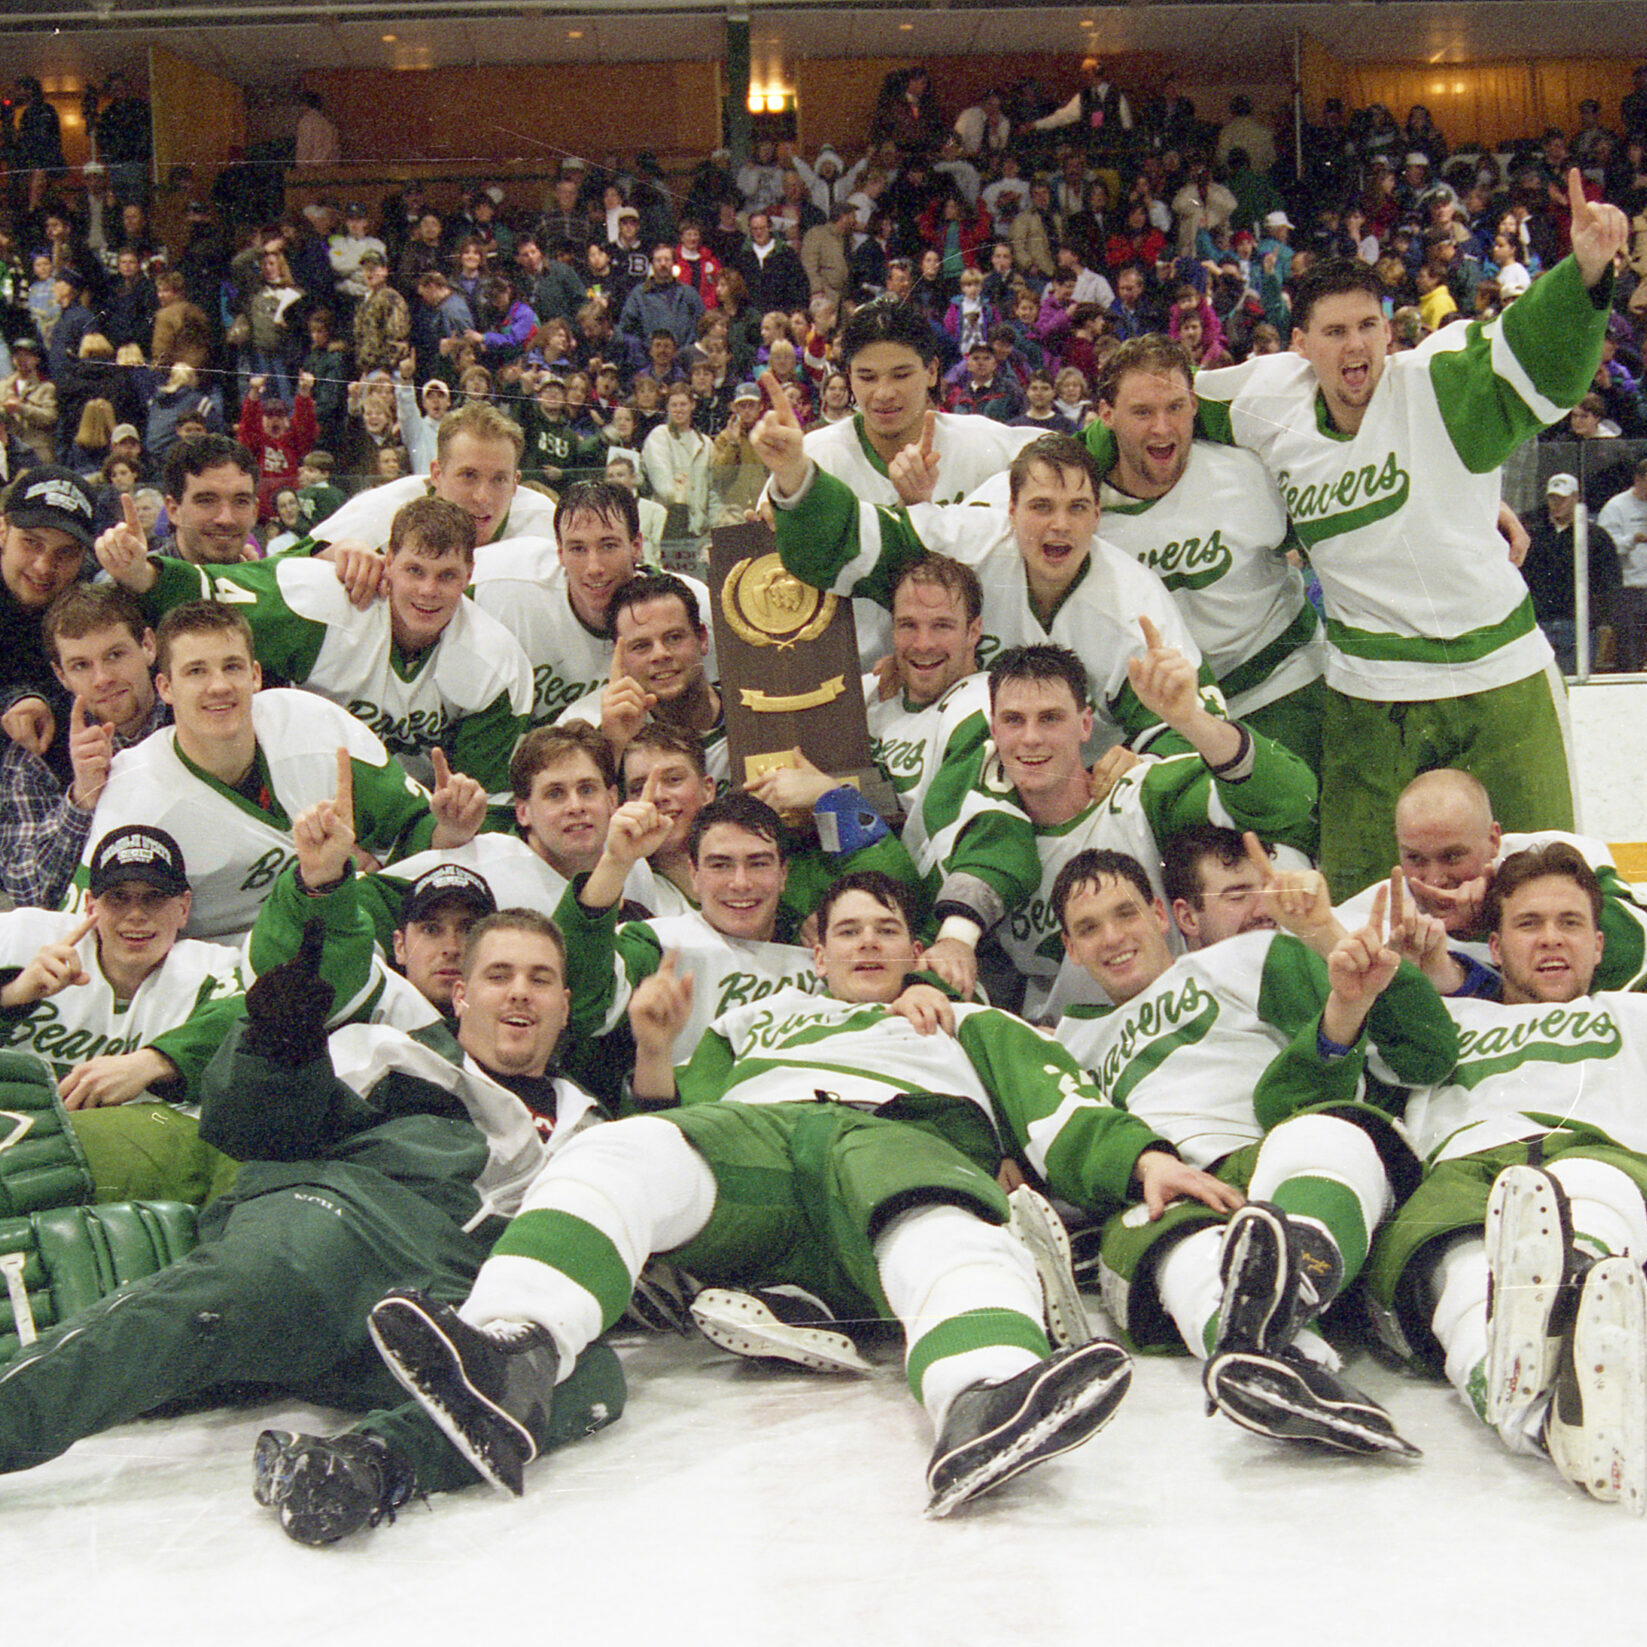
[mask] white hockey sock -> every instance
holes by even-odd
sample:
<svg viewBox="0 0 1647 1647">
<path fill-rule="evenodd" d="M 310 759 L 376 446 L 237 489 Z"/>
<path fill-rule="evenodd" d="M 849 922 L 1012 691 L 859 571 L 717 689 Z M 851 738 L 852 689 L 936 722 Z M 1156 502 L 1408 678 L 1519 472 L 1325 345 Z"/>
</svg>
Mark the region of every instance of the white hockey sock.
<svg viewBox="0 0 1647 1647">
<path fill-rule="evenodd" d="M 1030 1254 L 1004 1229 L 957 1205 L 927 1205 L 894 1217 L 875 1241 L 874 1252 L 883 1292 L 906 1332 L 908 1374 L 912 1390 L 940 1429 L 953 1398 L 972 1383 L 1012 1377 L 1050 1353 L 1041 1323 L 1043 1303 L 1040 1283 Z"/>
<path fill-rule="evenodd" d="M 1472 1238 L 1456 1243 L 1445 1252 L 1430 1273 L 1429 1284 L 1434 1301 L 1431 1327 L 1445 1354 L 1445 1374 L 1485 1423 L 1483 1372 L 1487 1351 L 1487 1307 L 1489 1276 L 1485 1240 Z"/>
<path fill-rule="evenodd" d="M 1201 1227 L 1174 1243 L 1153 1265 L 1154 1286 L 1163 1310 L 1172 1318 L 1189 1353 L 1203 1360 L 1209 1355 L 1217 1326 L 1223 1291 L 1219 1272 L 1225 1225 Z"/>
<path fill-rule="evenodd" d="M 1618 1255 L 1647 1256 L 1647 1207 L 1638 1188 L 1626 1173 L 1606 1162 L 1569 1155 L 1548 1163 L 1546 1170 L 1559 1181 L 1569 1201 L 1575 1245 L 1592 1256 Z"/>
<path fill-rule="evenodd" d="M 536 1321 L 554 1336 L 564 1375 L 586 1346 L 621 1312 L 638 1271 L 653 1253 L 675 1249 L 703 1230 L 714 1209 L 717 1188 L 709 1166 L 674 1125 L 654 1117 L 639 1117 L 589 1129 L 573 1138 L 539 1173 L 494 1255 L 482 1267 L 459 1315 L 476 1327 L 498 1319 Z"/>
</svg>

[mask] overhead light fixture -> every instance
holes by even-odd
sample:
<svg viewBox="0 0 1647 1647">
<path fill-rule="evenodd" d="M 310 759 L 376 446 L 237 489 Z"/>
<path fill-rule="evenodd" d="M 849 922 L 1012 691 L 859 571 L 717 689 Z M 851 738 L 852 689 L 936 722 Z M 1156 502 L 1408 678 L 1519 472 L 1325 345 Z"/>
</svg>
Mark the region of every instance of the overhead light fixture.
<svg viewBox="0 0 1647 1647">
<path fill-rule="evenodd" d="M 901 32 L 912 32 L 914 25 L 907 21 L 899 24 L 899 28 Z"/>
<path fill-rule="evenodd" d="M 392 33 L 385 33 L 380 38 L 383 43 L 396 43 L 398 36 Z"/>
<path fill-rule="evenodd" d="M 566 37 L 571 40 L 578 40 L 584 37 L 583 29 L 569 29 Z"/>
</svg>

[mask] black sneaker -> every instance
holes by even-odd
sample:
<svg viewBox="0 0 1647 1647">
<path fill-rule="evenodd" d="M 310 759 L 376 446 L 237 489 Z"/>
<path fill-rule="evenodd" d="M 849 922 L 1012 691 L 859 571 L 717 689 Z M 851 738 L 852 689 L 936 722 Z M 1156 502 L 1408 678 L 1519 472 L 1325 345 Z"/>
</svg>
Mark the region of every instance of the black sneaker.
<svg viewBox="0 0 1647 1647">
<path fill-rule="evenodd" d="M 414 1290 L 395 1289 L 378 1302 L 369 1314 L 369 1332 L 387 1366 L 487 1481 L 520 1497 L 524 1466 L 538 1456 L 536 1436 L 546 1430 L 559 1361 L 547 1330 L 532 1322 L 495 1322 L 482 1329 L 471 1327 L 450 1307 Z"/>
<path fill-rule="evenodd" d="M 296 1542 L 317 1547 L 337 1542 L 360 1529 L 394 1521 L 396 1512 L 418 1493 L 412 1467 L 379 1437 L 364 1433 L 348 1433 L 329 1438 L 268 1429 L 259 1436 L 254 1448 L 254 1496 L 259 1504 L 276 1509 L 283 1529 Z"/>
<path fill-rule="evenodd" d="M 1202 1369 L 1210 1410 L 1220 1411 L 1247 1429 L 1276 1439 L 1318 1443 L 1341 1450 L 1366 1454 L 1389 1452 L 1417 1458 L 1421 1452 L 1398 1435 L 1388 1412 L 1331 1370 L 1289 1347 L 1275 1353 L 1246 1348 L 1214 1354 Z"/>
<path fill-rule="evenodd" d="M 969 1386 L 953 1401 L 928 1468 L 929 1516 L 940 1517 L 1036 1464 L 1073 1449 L 1094 1435 L 1113 1415 L 1130 1383 L 1131 1363 L 1126 1351 L 1113 1341 L 1098 1339 L 1083 1345 L 1062 1349 L 1011 1379 Z"/>
<path fill-rule="evenodd" d="M 766 1288 L 744 1291 L 711 1287 L 697 1294 L 690 1307 L 691 1317 L 707 1340 L 731 1353 L 759 1361 L 785 1363 L 824 1373 L 869 1373 L 872 1369 L 843 1327 L 818 1298 L 797 1288 Z"/>
</svg>

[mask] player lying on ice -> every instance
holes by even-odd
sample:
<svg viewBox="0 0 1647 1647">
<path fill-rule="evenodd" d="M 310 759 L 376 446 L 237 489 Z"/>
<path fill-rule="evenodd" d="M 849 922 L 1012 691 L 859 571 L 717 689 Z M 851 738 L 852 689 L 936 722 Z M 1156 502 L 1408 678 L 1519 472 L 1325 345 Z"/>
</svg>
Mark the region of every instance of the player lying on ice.
<svg viewBox="0 0 1647 1647">
<path fill-rule="evenodd" d="M 1050 1353 L 1034 1259 L 1007 1232 L 1008 1202 L 995 1177 L 1004 1154 L 1076 1204 L 1107 1213 L 1139 1194 L 1154 1217 L 1183 1194 L 1228 1211 L 1241 1195 L 1184 1162 L 1145 1126 L 1102 1100 L 1061 1047 L 1019 1020 L 992 1008 L 958 1005 L 908 975 L 921 964 L 904 887 L 869 871 L 841 878 L 821 906 L 815 962 L 829 995 L 787 989 L 717 1019 L 677 1078 L 671 1049 L 691 1010 L 691 989 L 670 961 L 637 988 L 630 1009 L 637 1047 L 633 1091 L 641 1106 L 680 1106 L 588 1130 L 540 1174 L 459 1312 L 417 1292 L 393 1291 L 372 1310 L 371 1332 L 390 1367 L 488 1479 L 519 1494 L 559 1377 L 624 1310 L 640 1267 L 660 1252 L 710 1286 L 803 1285 L 843 1316 L 895 1317 L 906 1331 L 908 1380 L 939 1435 L 927 1472 L 930 1514 L 940 1515 L 1093 1435 L 1114 1412 L 1131 1378 L 1127 1352 L 1104 1339 Z"/>
</svg>

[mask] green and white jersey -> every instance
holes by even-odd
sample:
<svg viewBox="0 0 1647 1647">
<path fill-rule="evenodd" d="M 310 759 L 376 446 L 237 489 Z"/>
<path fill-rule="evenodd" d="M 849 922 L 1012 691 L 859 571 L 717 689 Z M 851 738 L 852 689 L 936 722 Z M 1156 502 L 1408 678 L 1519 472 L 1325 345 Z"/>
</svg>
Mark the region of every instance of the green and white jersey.
<svg viewBox="0 0 1647 1647">
<path fill-rule="evenodd" d="M 1053 1037 L 1073 1055 L 1107 1099 L 1134 1114 L 1177 1148 L 1185 1160 L 1205 1168 L 1261 1138 L 1266 1129 L 1255 1108 L 1255 1096 L 1277 1058 L 1303 1035 L 1313 1044 L 1329 990 L 1325 964 L 1297 938 L 1278 932 L 1248 932 L 1180 958 L 1150 986 L 1122 1007 L 1079 1007 L 1059 1020 Z M 1449 1062 L 1455 1048 L 1445 1010 L 1410 966 L 1392 984 L 1367 1021 L 1373 1068 L 1389 1081 L 1429 1076 Z M 1345 1061 L 1348 1090 L 1320 1091 L 1320 1099 L 1353 1097 L 1362 1092 L 1363 1058 Z"/>
<path fill-rule="evenodd" d="M 1323 589 L 1328 640 L 1327 683 L 1350 697 L 1408 702 L 1462 696 L 1525 679 L 1552 660 L 1519 570 L 1510 565 L 1495 526 L 1500 497 L 1499 467 L 1513 448 L 1556 420 L 1584 394 L 1598 365 L 1608 307 L 1594 303 L 1570 257 L 1548 273 L 1496 320 L 1444 327 L 1415 350 L 1389 356 L 1356 435 L 1345 436 L 1332 427 L 1310 363 L 1288 353 L 1196 375 L 1202 433 L 1253 450 L 1274 479 Z"/>
<path fill-rule="evenodd" d="M 1635 887 L 1623 879 L 1605 842 L 1556 830 L 1527 833 L 1507 833 L 1502 836 L 1495 864 L 1520 851 L 1561 841 L 1574 848 L 1596 874 L 1603 898 L 1600 928 L 1604 938 L 1603 953 L 1591 986 L 1598 992 L 1647 989 L 1647 909 L 1639 900 Z M 1369 918 L 1377 885 L 1363 890 L 1335 911 L 1347 929 L 1358 930 Z M 1452 937 L 1447 946 L 1487 967 L 1494 966 L 1487 941 Z"/>
<path fill-rule="evenodd" d="M 682 1104 L 724 1099 L 745 1103 L 816 1102 L 820 1092 L 847 1104 L 880 1107 L 905 1094 L 932 1094 L 980 1110 L 1003 1152 L 1024 1161 L 1061 1196 L 1087 1208 L 1126 1201 L 1138 1155 L 1154 1139 L 1148 1128 L 1102 1099 L 1063 1048 L 1021 1020 L 999 1010 L 968 1004 L 955 1006 L 955 1032 L 923 1035 L 883 1005 L 843 1003 L 830 997 L 787 988 L 722 1016 L 710 1027 L 678 1081 Z"/>
<path fill-rule="evenodd" d="M 810 950 L 789 944 L 731 938 L 717 931 L 697 910 L 644 922 L 617 923 L 612 910 L 596 916 L 583 910 L 570 890 L 555 914 L 567 941 L 568 981 L 573 993 L 572 1029 L 587 1034 L 609 1034 L 624 1019 L 633 987 L 658 969 L 665 951 L 677 952 L 677 972 L 693 979 L 692 1016 L 677 1038 L 676 1048 L 684 1062 L 711 1022 L 727 1010 L 762 999 L 783 988 L 822 991 Z"/>
<path fill-rule="evenodd" d="M 310 540 L 301 541 L 291 553 L 308 554 L 314 547 L 348 540 L 362 542 L 375 549 L 387 548 L 393 518 L 405 504 L 435 492 L 427 477 L 412 476 L 374 487 L 355 495 L 313 528 Z M 516 490 L 509 511 L 489 541 L 497 543 L 521 537 L 544 536 L 552 538 L 555 502 L 544 494 L 523 485 Z"/>
<path fill-rule="evenodd" d="M 1164 497 L 1142 501 L 1106 484 L 1100 494 L 1103 537 L 1157 575 L 1172 596 L 1224 696 L 1230 715 L 1237 719 L 1321 677 L 1326 649 L 1319 618 L 1306 598 L 1303 575 L 1285 559 L 1291 543 L 1285 506 L 1257 457 L 1245 451 L 1196 440 L 1181 481 Z"/>
<path fill-rule="evenodd" d="M 449 624 L 432 647 L 418 654 L 404 654 L 393 644 L 388 601 L 380 598 L 364 611 L 355 608 L 329 562 L 287 558 L 228 566 L 198 567 L 182 561 L 156 560 L 160 578 L 146 600 L 157 614 L 189 600 L 210 599 L 235 606 L 250 623 L 257 659 L 267 668 L 339 705 L 370 728 L 414 778 L 433 783 L 432 748 L 442 747 L 453 769 L 475 777 L 498 805 L 510 800 L 508 763 L 532 704 L 532 674 L 524 652 L 503 625 L 467 600 L 460 601 Z"/>
<path fill-rule="evenodd" d="M 723 715 L 710 730 L 698 735 L 704 754 L 706 774 L 715 780 L 717 795 L 725 793 L 731 786 L 731 759 Z M 580 720 L 599 729 L 605 685 L 604 681 L 601 687 L 579 698 L 555 717 L 556 724 L 563 725 Z M 718 681 L 714 687 L 719 691 Z"/>
<path fill-rule="evenodd" d="M 500 909 L 524 907 L 552 917 L 571 883 L 518 836 L 490 833 L 478 835 L 461 847 L 429 850 L 398 861 L 384 877 L 408 888 L 417 878 L 443 863 L 455 863 L 474 871 L 486 881 Z M 689 907 L 680 891 L 662 877 L 655 876 L 650 864 L 643 860 L 634 865 L 624 883 L 623 899 L 653 914 L 674 914 Z"/>
<path fill-rule="evenodd" d="M 176 728 L 167 726 L 116 756 L 98 802 L 66 907 L 83 908 L 92 850 L 109 830 L 130 825 L 158 826 L 171 834 L 182 851 L 192 891 L 188 936 L 237 940 L 248 932 L 278 875 L 295 857 L 290 834 L 292 819 L 305 808 L 336 795 L 336 749 L 348 748 L 353 769 L 356 836 L 361 846 L 383 862 L 427 846 L 435 828 L 426 791 L 411 779 L 363 724 L 332 703 L 305 690 L 271 689 L 253 695 L 252 719 L 258 747 L 252 773 L 268 804 L 261 805 L 197 768 L 178 750 Z"/>
<path fill-rule="evenodd" d="M 866 597 L 889 609 L 897 569 L 926 551 L 938 551 L 973 566 L 983 585 L 982 637 L 976 655 L 981 666 L 1009 647 L 1052 641 L 1073 650 L 1086 667 L 1096 712 L 1091 755 L 1119 741 L 1146 740 L 1162 726 L 1137 700 L 1127 675 L 1127 660 L 1144 650 L 1138 618 L 1149 615 L 1165 641 L 1200 666 L 1201 653 L 1160 579 L 1099 537 L 1046 627 L 1031 609 L 1026 573 L 1008 511 L 979 505 L 887 507 L 859 503 L 842 483 L 820 470 L 800 497 L 776 510 L 778 549 L 788 570 L 816 588 Z M 1222 699 L 1204 671 L 1207 705 L 1222 714 Z"/>
<path fill-rule="evenodd" d="M 1632 991 L 1587 995 L 1569 1003 L 1508 1006 L 1470 998 L 1446 1002 L 1459 1031 L 1457 1064 L 1445 1081 L 1409 1096 L 1404 1117 L 1415 1150 L 1426 1162 L 1474 1154 L 1514 1140 L 1533 1138 L 1567 1122 L 1597 1129 L 1628 1150 L 1647 1155 L 1647 999 Z"/>
<path fill-rule="evenodd" d="M 530 537 L 477 549 L 471 594 L 477 607 L 497 620 L 513 635 L 528 659 L 534 680 L 530 726 L 552 723 L 571 704 L 603 688 L 610 676 L 614 643 L 603 633 L 589 629 L 573 610 L 553 537 Z M 687 577 L 706 623 L 710 609 L 708 592 L 701 583 Z M 714 674 L 713 645 L 707 664 Z"/>
<path fill-rule="evenodd" d="M 1252 774 L 1241 781 L 1216 778 L 1197 754 L 1143 758 L 1117 781 L 1103 800 L 1090 804 L 1066 824 L 1034 828 L 1041 875 L 1034 894 L 1010 908 L 994 936 L 1027 982 L 1024 1012 L 1033 1019 L 1056 1015 L 1068 1003 L 1102 1001 L 1102 994 L 1084 970 L 1067 961 L 1051 894 L 1060 872 L 1080 851 L 1089 848 L 1124 852 L 1143 865 L 1155 894 L 1166 901 L 1161 875 L 1162 843 L 1183 828 L 1206 822 L 1237 830 L 1253 830 L 1264 840 L 1285 840 L 1306 828 L 1314 808 L 1315 783 L 1302 761 L 1272 741 L 1254 733 Z M 992 747 L 980 770 L 979 787 L 1010 797 L 1016 796 Z M 1175 929 L 1168 936 L 1175 952 L 1182 946 Z"/>
<path fill-rule="evenodd" d="M 1010 427 L 975 414 L 937 412 L 932 446 L 940 461 L 934 503 L 959 503 L 991 477 L 1006 470 L 1023 445 L 1036 438 L 1040 430 Z M 803 439 L 804 451 L 823 471 L 843 481 L 862 502 L 895 507 L 901 503 L 885 463 L 866 438 L 861 411 L 850 418 L 808 432 Z"/>
<path fill-rule="evenodd" d="M 35 1052 L 61 1077 L 92 1057 L 119 1055 L 151 1047 L 173 1060 L 185 1084 L 184 1104 L 197 1102 L 199 1077 L 244 1005 L 238 951 L 223 944 L 180 939 L 128 1000 L 119 1001 L 101 968 L 95 929 L 75 946 L 88 981 L 23 1007 L 0 1010 L 0 1045 Z M 44 945 L 65 940 L 82 919 L 80 914 L 23 908 L 0 916 L 0 981 L 25 967 Z"/>
</svg>

